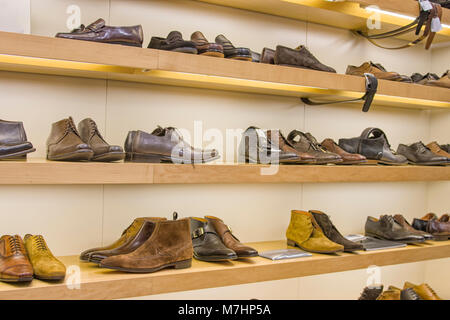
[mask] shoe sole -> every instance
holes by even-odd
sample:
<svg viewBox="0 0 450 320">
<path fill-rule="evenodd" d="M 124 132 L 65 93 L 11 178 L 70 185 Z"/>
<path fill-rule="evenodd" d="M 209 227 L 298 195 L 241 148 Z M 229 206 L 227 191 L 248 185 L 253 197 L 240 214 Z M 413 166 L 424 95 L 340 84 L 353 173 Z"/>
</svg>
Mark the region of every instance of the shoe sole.
<svg viewBox="0 0 450 320">
<path fill-rule="evenodd" d="M 350 165 L 361 164 L 365 164 L 368 162 L 365 160 L 360 160 L 358 161 L 344 161 L 337 164 L 340 165 Z"/>
<path fill-rule="evenodd" d="M 238 256 L 230 257 L 216 256 L 201 257 L 194 253 L 194 258 L 201 261 L 212 262 L 229 261 L 238 259 Z"/>
<path fill-rule="evenodd" d="M 433 239 L 431 240 L 438 241 L 446 241 L 450 239 L 450 235 L 433 235 Z"/>
<path fill-rule="evenodd" d="M 179 47 L 181 48 L 176 48 L 168 51 L 177 52 L 191 54 L 197 54 L 198 52 L 199 51 L 195 48 L 189 47 Z"/>
<path fill-rule="evenodd" d="M 260 255 L 257 253 L 254 254 L 246 255 L 238 255 L 237 257 L 238 259 L 243 258 L 247 258 L 256 257 Z"/>
<path fill-rule="evenodd" d="M 125 162 L 152 163 L 173 163 L 194 164 L 198 164 L 210 162 L 219 159 L 220 155 L 210 158 L 206 160 L 198 159 L 190 160 L 182 158 L 174 158 L 167 156 L 151 154 L 129 153 L 127 151 L 125 158 Z"/>
<path fill-rule="evenodd" d="M 251 61 L 253 60 L 251 56 L 252 55 L 231 55 L 229 56 L 225 56 L 225 58 L 229 59 L 245 61 Z"/>
<path fill-rule="evenodd" d="M 65 275 L 63 276 L 55 276 L 45 277 L 37 276 L 35 273 L 34 278 L 36 279 L 46 281 L 61 281 L 65 279 Z"/>
<path fill-rule="evenodd" d="M 101 268 L 105 268 L 110 269 L 126 272 L 133 273 L 152 273 L 161 270 L 165 268 L 173 267 L 176 269 L 181 269 L 190 268 L 192 264 L 192 259 L 187 259 L 189 260 L 184 260 L 172 263 L 167 264 L 154 268 L 124 268 L 116 266 L 112 266 L 100 265 Z"/>
<path fill-rule="evenodd" d="M 87 161 L 92 159 L 94 153 L 90 150 L 80 150 L 73 152 L 64 154 L 57 156 L 50 156 L 52 157 L 47 156 L 47 159 L 53 161 L 83 161 L 83 160 Z"/>
<path fill-rule="evenodd" d="M 444 166 L 448 165 L 447 162 L 443 162 L 442 161 L 438 162 L 425 162 L 419 163 L 409 162 L 410 165 L 423 166 L 430 166 L 439 165 Z"/>
<path fill-rule="evenodd" d="M 110 162 L 123 160 L 125 157 L 125 153 L 123 152 L 111 152 L 103 154 L 96 156 L 94 156 L 91 160 L 91 161 L 106 162 Z"/>
<path fill-rule="evenodd" d="M 376 238 L 382 240 L 386 240 L 391 241 L 398 242 L 406 244 L 412 244 L 421 243 L 425 242 L 425 238 L 424 240 L 396 240 L 386 239 L 374 234 L 368 233 L 366 231 L 365 235 L 371 237 Z"/>
<path fill-rule="evenodd" d="M 224 53 L 219 51 L 212 50 L 208 50 L 208 51 L 200 53 L 199 54 L 199 55 L 206 56 L 216 57 L 220 58 L 224 58 Z"/>
<path fill-rule="evenodd" d="M 288 239 L 287 241 L 287 245 L 290 246 L 294 247 L 298 247 L 303 250 L 308 252 L 317 253 L 331 254 L 332 253 L 342 252 L 344 251 L 343 249 L 341 250 L 323 251 L 310 250 L 303 247 L 296 242 Z"/>
<path fill-rule="evenodd" d="M 408 162 L 400 163 L 395 163 L 386 161 L 378 160 L 367 160 L 366 164 L 381 164 L 386 165 L 403 166 L 408 165 Z"/>
<path fill-rule="evenodd" d="M 26 159 L 26 155 L 29 153 L 36 151 L 36 149 L 34 148 L 30 148 L 32 149 L 29 149 L 14 153 L 0 156 L 0 159 L 19 160 L 24 160 Z"/>
<path fill-rule="evenodd" d="M 29 282 L 31 282 L 33 279 L 33 277 L 25 277 L 27 278 L 23 277 L 25 278 L 10 279 L 6 279 L 0 278 L 0 281 L 11 283 Z"/>
<path fill-rule="evenodd" d="M 292 159 L 287 159 L 281 160 L 280 159 L 279 164 L 316 164 L 315 160 L 299 160 L 298 158 L 294 158 Z M 260 164 L 263 164 L 257 160 L 247 157 L 240 163 Z M 271 164 L 269 163 L 264 163 L 267 164 Z M 277 164 L 275 163 L 270 163 L 273 164 Z"/>
</svg>

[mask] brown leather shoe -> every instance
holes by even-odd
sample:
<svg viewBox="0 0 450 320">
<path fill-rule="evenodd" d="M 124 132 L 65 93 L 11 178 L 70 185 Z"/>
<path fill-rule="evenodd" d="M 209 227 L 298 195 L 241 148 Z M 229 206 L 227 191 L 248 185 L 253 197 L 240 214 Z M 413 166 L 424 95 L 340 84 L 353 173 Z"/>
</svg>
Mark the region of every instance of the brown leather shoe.
<svg viewBox="0 0 450 320">
<path fill-rule="evenodd" d="M 433 236 L 433 240 L 438 241 L 444 241 L 449 239 L 450 235 L 450 221 L 448 221 L 448 215 L 441 216 L 442 222 L 435 213 L 429 213 L 420 219 L 416 218 L 413 221 L 413 227 L 417 230 L 425 231 Z"/>
<path fill-rule="evenodd" d="M 241 47 L 236 47 L 223 35 L 221 34 L 217 36 L 216 35 L 215 42 L 219 44 L 223 47 L 225 58 L 247 61 L 252 61 L 252 56 L 251 51 L 249 48 Z"/>
<path fill-rule="evenodd" d="M 184 163 L 206 163 L 220 158 L 219 152 L 215 149 L 208 149 L 204 150 L 191 147 L 188 143 L 184 141 L 180 133 L 173 127 L 163 128 L 159 126 L 150 134 L 142 131 L 130 131 L 126 139 L 125 144 L 126 157 L 124 161 L 135 162 L 142 162 L 159 163 L 163 162 Z"/>
<path fill-rule="evenodd" d="M 5 235 L 0 238 L 0 281 L 11 282 L 25 282 L 33 280 L 33 269 L 27 255 L 22 238 L 18 235 L 13 236 Z"/>
<path fill-rule="evenodd" d="M 294 49 L 289 48 L 284 46 L 278 45 L 275 52 L 274 59 L 274 63 L 278 65 L 283 65 L 315 70 L 336 73 L 336 70 L 332 68 L 321 63 L 306 47 L 302 45 Z"/>
<path fill-rule="evenodd" d="M 275 50 L 265 47 L 262 52 L 261 54 L 261 58 L 260 63 L 271 64 L 275 64 L 274 59 L 275 54 Z"/>
<path fill-rule="evenodd" d="M 187 41 L 183 39 L 181 32 L 177 31 L 171 31 L 166 38 L 160 37 L 152 37 L 150 42 L 147 48 L 154 49 L 185 53 L 192 54 L 198 54 L 195 42 Z"/>
<path fill-rule="evenodd" d="M 437 155 L 442 156 L 447 158 L 447 165 L 450 165 L 450 153 L 447 152 L 441 148 L 439 144 L 435 141 L 430 143 L 426 145 L 431 151 L 432 152 Z"/>
<path fill-rule="evenodd" d="M 89 255 L 89 262 L 100 263 L 104 259 L 108 257 L 117 255 L 130 253 L 134 251 L 138 248 L 150 237 L 154 230 L 155 226 L 155 222 L 162 221 L 166 220 L 166 218 L 146 218 L 139 230 L 135 236 L 130 238 L 122 245 L 116 248 L 108 250 L 96 251 Z"/>
<path fill-rule="evenodd" d="M 446 88 L 450 88 L 450 70 L 447 70 L 442 76 L 439 80 L 428 80 L 426 83 L 426 85 L 443 87 Z"/>
<path fill-rule="evenodd" d="M 211 56 L 223 58 L 224 56 L 224 50 L 222 45 L 215 43 L 210 43 L 206 38 L 200 31 L 195 31 L 191 36 L 191 41 L 195 43 L 197 50 L 199 55 Z"/>
<path fill-rule="evenodd" d="M 95 252 L 102 251 L 111 250 L 119 247 L 123 245 L 129 241 L 129 240 L 134 238 L 138 232 L 145 221 L 150 220 L 155 218 L 145 217 L 141 217 L 135 219 L 132 224 L 125 229 L 122 233 L 121 237 L 113 243 L 111 245 L 89 249 L 85 251 L 80 254 L 80 261 L 89 261 L 89 256 Z"/>
<path fill-rule="evenodd" d="M 326 139 L 321 142 L 321 146 L 327 151 L 338 155 L 342 158 L 343 161 L 339 163 L 344 165 L 347 164 L 357 164 L 366 163 L 367 161 L 366 157 L 362 155 L 358 154 L 354 154 L 347 152 L 338 146 L 335 141 L 329 138 Z"/>
<path fill-rule="evenodd" d="M 278 143 L 278 148 L 285 153 L 293 153 L 297 155 L 298 159 L 292 162 L 298 164 L 317 164 L 317 159 L 315 156 L 297 149 L 284 137 L 280 130 L 266 130 L 267 139 L 273 144 Z"/>
<path fill-rule="evenodd" d="M 82 140 L 80 135 L 77 130 L 72 118 L 71 116 L 69 118 L 61 120 L 52 124 L 51 132 L 47 140 L 47 160 L 64 161 L 73 161 L 90 160 L 94 154 L 93 150 Z"/>
<path fill-rule="evenodd" d="M 69 33 L 57 33 L 55 37 L 69 39 L 90 41 L 131 46 L 142 47 L 143 39 L 143 31 L 141 25 L 121 27 L 106 26 L 104 19 L 100 18 L 86 27 L 82 24 L 79 28 L 75 29 Z"/>
<path fill-rule="evenodd" d="M 416 285 L 412 283 L 408 282 L 404 282 L 404 289 L 411 288 L 419 295 L 422 300 L 442 300 L 436 293 L 428 284 L 424 283 L 420 285 Z"/>
<path fill-rule="evenodd" d="M 233 234 L 229 226 L 225 225 L 223 221 L 217 217 L 211 216 L 205 216 L 209 223 L 211 223 L 224 244 L 228 248 L 232 250 L 237 254 L 238 258 L 243 258 L 259 256 L 257 250 L 248 246 L 242 244 Z"/>
<path fill-rule="evenodd" d="M 165 221 L 151 222 L 155 224 L 153 233 L 139 248 L 130 253 L 109 257 L 101 261 L 100 267 L 135 273 L 151 273 L 169 267 L 174 267 L 175 269 L 188 268 L 191 266 L 193 251 L 192 243 L 190 233 L 189 219 L 181 219 L 179 220 L 169 220 Z"/>
<path fill-rule="evenodd" d="M 378 79 L 397 81 L 402 81 L 401 75 L 395 72 L 387 72 L 385 68 L 379 64 L 371 62 L 366 62 L 358 67 L 350 65 L 347 67 L 346 74 L 360 76 L 364 76 L 364 73 L 370 73 L 374 75 Z"/>
<path fill-rule="evenodd" d="M 430 234 L 426 232 L 419 230 L 414 229 L 408 222 L 404 217 L 403 215 L 397 214 L 395 215 L 394 216 L 394 220 L 404 228 L 409 231 L 416 234 L 420 235 L 420 236 L 424 237 L 425 241 L 429 240 L 433 240 L 433 236 Z"/>
<path fill-rule="evenodd" d="M 78 123 L 78 130 L 83 141 L 90 146 L 94 153 L 93 157 L 90 159 L 93 161 L 101 161 L 105 162 L 118 161 L 123 160 L 125 157 L 122 147 L 115 145 L 109 145 L 104 139 L 100 133 L 95 122 L 91 118 L 87 118 Z"/>
<path fill-rule="evenodd" d="M 326 151 L 319 145 L 314 137 L 309 133 L 304 133 L 298 130 L 292 130 L 289 134 L 287 139 L 290 144 L 299 152 L 305 153 L 311 156 L 316 160 L 315 164 L 319 164 L 338 163 L 342 162 L 342 158 L 338 155 L 334 153 Z"/>
</svg>

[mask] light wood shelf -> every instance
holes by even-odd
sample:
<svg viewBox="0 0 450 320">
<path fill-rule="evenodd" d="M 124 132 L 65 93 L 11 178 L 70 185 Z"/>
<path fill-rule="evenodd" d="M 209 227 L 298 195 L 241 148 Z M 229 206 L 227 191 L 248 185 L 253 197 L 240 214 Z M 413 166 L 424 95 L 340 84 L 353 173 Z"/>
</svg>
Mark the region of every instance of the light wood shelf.
<svg viewBox="0 0 450 320">
<path fill-rule="evenodd" d="M 419 13 L 419 6 L 417 0 L 353 0 L 342 2 L 331 2 L 323 0 L 266 0 L 262 1 L 258 0 L 195 0 L 201 2 L 246 10 L 278 16 L 325 25 L 351 30 L 363 30 L 367 29 L 367 20 L 373 13 L 364 9 L 368 6 L 376 6 L 385 11 L 415 18 Z M 381 13 L 380 16 L 382 31 L 392 30 L 408 24 L 412 21 L 403 17 Z M 450 28 L 443 28 L 436 36 L 434 40 L 435 43 L 450 41 Z M 450 10 L 443 8 L 442 24 L 450 25 Z M 399 36 L 398 38 L 411 41 L 417 38 L 413 33 Z M 381 32 L 377 30 L 376 33 Z"/>
<path fill-rule="evenodd" d="M 70 256 L 60 258 L 66 266 L 79 266 L 81 271 L 79 289 L 69 289 L 65 283 L 50 283 L 37 280 L 33 280 L 30 284 L 18 284 L 0 283 L 0 299 L 117 299 L 165 293 L 218 287 L 292 278 L 361 269 L 373 265 L 381 266 L 401 264 L 450 257 L 450 241 L 444 242 L 431 242 L 418 245 L 412 245 L 402 248 L 366 252 L 348 253 L 341 253 L 333 255 L 315 254 L 311 257 L 274 261 L 259 257 L 228 262 L 215 263 L 193 260 L 192 268 L 179 270 L 167 269 L 149 274 L 130 274 L 99 268 L 95 264 L 79 262 L 78 256 Z M 271 250 L 287 248 L 286 241 L 271 241 L 248 244 L 261 252 Z M 65 281 L 71 283 L 72 278 L 67 277 Z"/>
<path fill-rule="evenodd" d="M 361 97 L 365 89 L 365 79 L 361 77 L 288 67 L 240 61 L 142 48 L 137 48 L 89 42 L 3 32 L 0 32 L 0 70 L 44 74 L 117 80 L 233 91 L 299 97 L 319 97 L 325 100 L 338 100 Z M 450 108 L 450 89 L 380 80 L 377 94 L 374 100 L 374 105 L 427 109 L 434 108 Z M 361 102 L 354 105 L 361 106 Z"/>
<path fill-rule="evenodd" d="M 359 165 L 354 166 L 332 165 L 280 165 L 275 173 L 267 176 L 269 165 L 241 164 L 228 164 L 220 163 L 191 165 L 185 164 L 118 163 L 76 162 L 60 162 L 37 159 L 31 159 L 27 161 L 0 161 L 0 185 L 40 185 L 63 184 L 229 184 L 252 183 L 276 183 L 365 182 L 425 181 L 435 181 L 450 180 L 450 167 L 410 166 Z"/>
</svg>

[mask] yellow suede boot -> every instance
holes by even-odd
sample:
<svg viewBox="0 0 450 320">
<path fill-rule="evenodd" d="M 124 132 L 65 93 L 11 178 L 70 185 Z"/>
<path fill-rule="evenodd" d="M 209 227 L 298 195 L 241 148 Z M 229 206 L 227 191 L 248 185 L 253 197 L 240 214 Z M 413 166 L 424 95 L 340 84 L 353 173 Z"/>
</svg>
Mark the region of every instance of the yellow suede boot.
<svg viewBox="0 0 450 320">
<path fill-rule="evenodd" d="M 55 258 L 49 249 L 44 239 L 41 235 L 33 235 L 27 234 L 24 239 L 27 252 L 30 261 L 33 268 L 34 276 L 36 279 L 47 280 L 52 280 L 57 281 L 65 279 L 66 268 L 62 262 Z"/>
<path fill-rule="evenodd" d="M 292 210 L 291 213 L 291 220 L 288 228 L 286 232 L 287 242 L 288 246 L 296 246 L 308 252 L 321 253 L 333 253 L 345 250 L 343 246 L 332 241 L 327 238 L 315 220 L 312 214 L 306 211 Z"/>
<path fill-rule="evenodd" d="M 442 300 L 434 291 L 429 285 L 424 283 L 420 285 L 416 285 L 412 283 L 408 282 L 404 282 L 404 289 L 409 288 L 413 288 L 416 293 L 424 300 Z"/>
<path fill-rule="evenodd" d="M 387 290 L 381 293 L 376 300 L 401 300 L 401 290 L 392 286 L 390 286 Z"/>
</svg>

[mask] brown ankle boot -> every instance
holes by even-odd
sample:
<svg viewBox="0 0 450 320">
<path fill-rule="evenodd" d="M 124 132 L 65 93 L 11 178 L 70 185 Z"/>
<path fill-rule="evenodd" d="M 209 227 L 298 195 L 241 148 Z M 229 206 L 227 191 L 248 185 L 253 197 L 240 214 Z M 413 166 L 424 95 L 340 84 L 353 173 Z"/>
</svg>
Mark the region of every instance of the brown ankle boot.
<svg viewBox="0 0 450 320">
<path fill-rule="evenodd" d="M 100 266 L 105 268 L 114 269 L 127 272 L 142 273 L 147 273 L 154 272 L 167 267 L 174 267 L 177 269 L 190 267 L 193 254 L 193 249 L 190 234 L 190 227 L 188 219 L 172 220 L 153 222 L 155 226 L 154 230 L 150 238 L 146 241 L 137 249 L 130 253 L 109 257 L 101 261 Z"/>
</svg>

